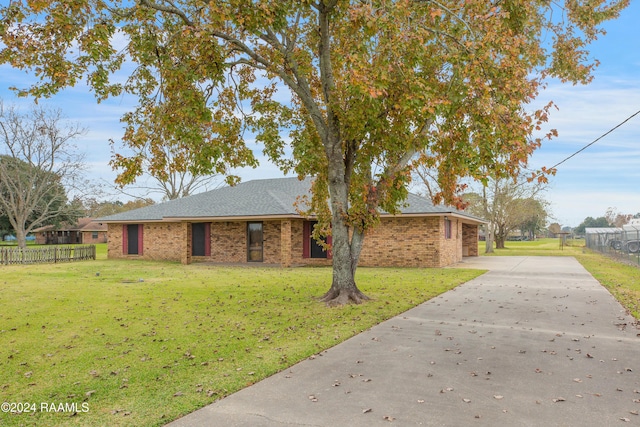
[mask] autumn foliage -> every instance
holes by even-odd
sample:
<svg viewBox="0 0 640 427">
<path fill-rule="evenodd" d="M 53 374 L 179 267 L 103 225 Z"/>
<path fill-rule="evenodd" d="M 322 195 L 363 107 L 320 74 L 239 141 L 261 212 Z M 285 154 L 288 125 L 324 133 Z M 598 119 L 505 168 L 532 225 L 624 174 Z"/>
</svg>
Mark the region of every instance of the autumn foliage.
<svg viewBox="0 0 640 427">
<path fill-rule="evenodd" d="M 42 97 L 86 79 L 99 99 L 128 93 L 138 98 L 138 108 L 122 117 L 127 126 L 122 142 L 131 147 L 141 144 L 180 144 L 194 168 L 227 172 L 229 167 L 256 164 L 245 137 L 248 132 L 254 134 L 268 156 L 285 170 L 316 178 L 314 206 L 325 205 L 320 220 L 330 224 L 333 237 L 334 283 L 326 299 L 340 303 L 362 299 L 353 281 L 365 230 L 376 224 L 380 207 L 392 213 L 405 196 L 411 168 L 421 164 L 435 170 L 441 191 L 434 195 L 436 202 L 456 203 L 460 177 L 516 176 L 542 141 L 531 136 L 547 120 L 551 102 L 536 110 L 531 104 L 541 93 L 548 78 L 575 83 L 588 83 L 595 63 L 588 60 L 587 44 L 602 33 L 598 25 L 617 16 L 628 0 L 500 0 L 332 0 L 120 1 L 86 0 L 56 2 L 17 1 L 0 9 L 0 31 L 5 48 L 0 52 L 0 62 L 31 70 L 42 80 L 30 88 L 22 88 L 22 93 Z M 115 156 L 113 166 L 124 168 L 120 179 L 131 180 L 140 174 L 137 159 Z M 127 79 L 114 78 L 125 72 Z"/>
</svg>

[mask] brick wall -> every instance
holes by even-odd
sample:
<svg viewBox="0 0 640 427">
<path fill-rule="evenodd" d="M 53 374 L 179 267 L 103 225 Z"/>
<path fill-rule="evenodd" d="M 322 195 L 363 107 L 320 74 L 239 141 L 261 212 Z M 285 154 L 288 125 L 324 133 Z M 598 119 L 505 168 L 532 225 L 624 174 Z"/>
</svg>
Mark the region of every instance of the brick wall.
<svg viewBox="0 0 640 427">
<path fill-rule="evenodd" d="M 443 229 L 445 220 L 441 217 L 406 217 L 402 218 L 382 218 L 380 225 L 366 235 L 360 261 L 361 266 L 427 267 L 439 267 L 453 263 L 457 259 L 455 221 L 452 225 L 452 239 L 445 239 Z"/>
<path fill-rule="evenodd" d="M 456 218 L 450 218 L 451 224 L 451 239 L 446 238 L 443 231 L 439 233 L 438 237 L 440 241 L 440 258 L 437 265 L 434 265 L 430 267 L 443 267 L 447 265 L 450 265 L 462 260 L 462 246 L 461 242 L 462 238 L 462 222 Z M 444 231 L 444 218 L 437 218 L 438 222 Z"/>
<path fill-rule="evenodd" d="M 452 218 L 452 231 L 450 239 L 446 239 L 444 233 L 444 217 L 404 217 L 400 218 L 382 218 L 380 225 L 366 235 L 359 265 L 364 266 L 421 267 L 440 267 L 452 264 L 462 259 L 464 245 L 471 256 L 477 255 L 477 227 L 462 224 L 458 219 Z M 225 263 L 247 263 L 247 222 L 242 221 L 211 222 L 211 257 L 191 257 L 191 226 L 186 223 L 144 223 L 143 240 L 143 255 L 124 255 L 122 248 L 122 224 L 109 224 L 108 237 L 108 258 L 140 258 L 154 260 L 168 260 L 189 263 L 193 261 L 207 261 Z M 303 258 L 303 219 L 263 221 L 264 264 L 303 265 L 331 265 L 331 259 Z"/>
<path fill-rule="evenodd" d="M 463 224 L 462 227 L 462 244 L 463 256 L 479 256 L 478 247 L 478 237 L 479 233 L 478 226 L 473 226 L 469 224 Z"/>
<path fill-rule="evenodd" d="M 107 242 L 107 232 L 101 231 L 98 232 L 98 237 L 96 238 L 93 237 L 93 232 L 91 231 L 86 231 L 82 232 L 82 243 L 87 244 L 103 243 Z"/>
<path fill-rule="evenodd" d="M 185 251 L 186 239 L 183 224 L 179 223 L 147 223 L 143 224 L 143 255 L 130 255 L 123 253 L 123 224 L 108 224 L 108 258 L 138 258 L 152 260 L 182 261 L 182 256 Z"/>
<path fill-rule="evenodd" d="M 247 258 L 246 227 L 247 228 L 246 222 L 230 222 L 216 222 L 211 224 L 211 254 L 210 261 L 228 263 L 237 263 L 246 262 Z"/>
</svg>

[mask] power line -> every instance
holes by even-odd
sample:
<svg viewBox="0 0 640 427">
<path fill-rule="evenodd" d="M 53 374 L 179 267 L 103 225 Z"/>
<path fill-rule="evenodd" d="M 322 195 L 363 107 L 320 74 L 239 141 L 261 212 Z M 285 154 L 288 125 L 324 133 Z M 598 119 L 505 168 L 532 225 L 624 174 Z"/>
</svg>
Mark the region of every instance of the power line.
<svg viewBox="0 0 640 427">
<path fill-rule="evenodd" d="M 574 153 L 567 157 L 550 168 L 550 169 L 554 169 L 558 166 L 562 164 L 578 154 L 585 150 L 589 147 L 593 145 L 600 140 L 620 127 L 639 114 L 640 114 L 640 110 L 639 110 L 633 114 L 617 125 L 609 130 L 593 141 Z"/>
</svg>

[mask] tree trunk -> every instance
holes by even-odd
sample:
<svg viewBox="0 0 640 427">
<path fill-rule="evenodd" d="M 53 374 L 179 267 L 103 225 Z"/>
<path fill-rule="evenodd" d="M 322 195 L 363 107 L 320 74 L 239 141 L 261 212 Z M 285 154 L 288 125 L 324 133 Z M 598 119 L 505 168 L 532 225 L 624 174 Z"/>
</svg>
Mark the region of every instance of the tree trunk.
<svg viewBox="0 0 640 427">
<path fill-rule="evenodd" d="M 502 237 L 497 236 L 495 242 L 496 240 L 496 249 L 504 249 L 505 247 L 505 242 L 504 244 L 505 239 Z"/>
<path fill-rule="evenodd" d="M 22 249 L 26 249 L 26 234 L 23 228 L 21 228 L 17 227 L 15 230 L 17 243 L 20 248 Z"/>
<path fill-rule="evenodd" d="M 329 306 L 334 306 L 352 303 L 360 304 L 370 298 L 361 292 L 356 285 L 355 274 L 365 234 L 357 229 L 350 233 L 350 228 L 346 222 L 346 218 L 348 206 L 348 185 L 343 175 L 330 169 L 329 184 L 330 200 L 332 211 L 332 241 L 333 277 L 331 287 L 327 293 L 320 298 Z"/>
<path fill-rule="evenodd" d="M 485 253 L 492 253 L 494 252 L 493 247 L 494 239 L 495 231 L 494 233 L 493 223 L 489 223 L 487 227 L 487 229 L 485 239 Z"/>
<path fill-rule="evenodd" d="M 486 236 L 485 247 L 485 253 L 492 253 L 494 252 L 493 247 L 493 236 L 488 233 Z"/>
</svg>

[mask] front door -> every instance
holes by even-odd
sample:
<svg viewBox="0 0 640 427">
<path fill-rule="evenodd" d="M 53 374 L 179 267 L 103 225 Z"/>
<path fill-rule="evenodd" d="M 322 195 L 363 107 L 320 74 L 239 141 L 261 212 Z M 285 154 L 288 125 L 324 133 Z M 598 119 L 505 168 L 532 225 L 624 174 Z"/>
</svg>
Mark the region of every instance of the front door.
<svg viewBox="0 0 640 427">
<path fill-rule="evenodd" d="M 260 222 L 249 222 L 247 226 L 247 230 L 248 252 L 247 258 L 248 262 L 263 262 L 263 224 Z"/>
</svg>

